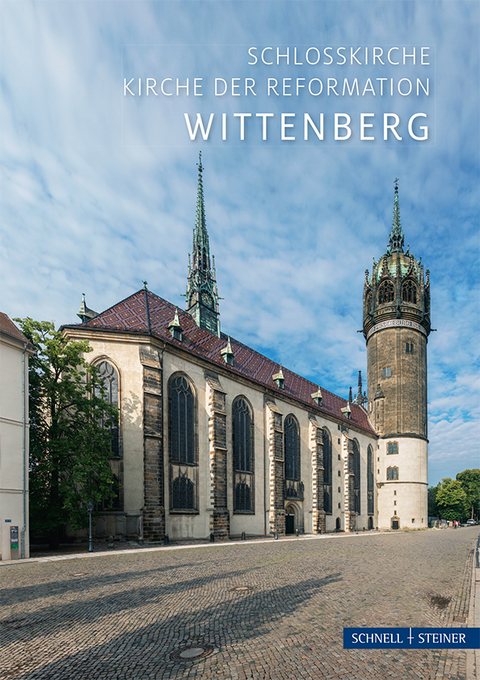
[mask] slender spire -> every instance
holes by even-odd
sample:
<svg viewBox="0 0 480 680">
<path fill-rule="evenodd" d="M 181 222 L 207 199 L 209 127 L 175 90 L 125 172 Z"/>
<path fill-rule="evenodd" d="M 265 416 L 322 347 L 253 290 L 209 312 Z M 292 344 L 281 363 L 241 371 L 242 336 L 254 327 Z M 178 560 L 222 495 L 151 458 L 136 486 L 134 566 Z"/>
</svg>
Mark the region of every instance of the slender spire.
<svg viewBox="0 0 480 680">
<path fill-rule="evenodd" d="M 400 213 L 398 195 L 398 178 L 395 181 L 395 187 L 394 206 L 392 227 L 389 238 L 389 245 L 388 247 L 391 252 L 403 252 L 404 240 L 404 236 L 401 225 L 400 218 Z"/>
<path fill-rule="evenodd" d="M 193 248 L 191 259 L 189 254 L 186 299 L 186 308 L 199 327 L 209 331 L 220 337 L 220 329 L 218 305 L 219 299 L 215 276 L 215 264 L 212 269 L 209 245 L 209 239 L 206 224 L 203 183 L 203 167 L 201 153 L 199 154 L 198 173 L 197 200 L 195 226 L 193 230 Z"/>
<path fill-rule="evenodd" d="M 203 167 L 202 163 L 201 152 L 199 152 L 198 175 L 196 218 L 193 242 L 194 247 L 193 260 L 193 267 L 198 267 L 204 271 L 210 270 L 210 258 L 208 232 L 207 233 L 203 186 Z"/>
</svg>

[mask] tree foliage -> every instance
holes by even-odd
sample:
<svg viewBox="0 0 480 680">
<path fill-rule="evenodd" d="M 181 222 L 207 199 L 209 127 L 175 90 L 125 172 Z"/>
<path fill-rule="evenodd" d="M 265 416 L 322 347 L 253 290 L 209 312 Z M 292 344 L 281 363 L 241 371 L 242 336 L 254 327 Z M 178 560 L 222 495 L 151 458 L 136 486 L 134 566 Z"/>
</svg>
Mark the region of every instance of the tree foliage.
<svg viewBox="0 0 480 680">
<path fill-rule="evenodd" d="M 468 469 L 456 475 L 456 480 L 460 481 L 467 497 L 468 510 L 470 518 L 480 518 L 480 469 Z"/>
<path fill-rule="evenodd" d="M 460 481 L 445 478 L 437 485 L 436 504 L 441 518 L 447 520 L 452 521 L 456 520 L 461 521 L 465 519 L 468 513 L 468 508 L 467 495 Z"/>
<path fill-rule="evenodd" d="M 38 350 L 29 362 L 30 408 L 30 524 L 33 533 L 49 534 L 51 544 L 58 544 L 59 530 L 68 523 L 74 529 L 88 525 L 87 503 L 92 502 L 94 506 L 113 497 L 114 478 L 110 467 L 111 445 L 111 428 L 117 420 L 117 411 L 105 399 L 105 390 L 96 368 L 87 364 L 83 356 L 91 350 L 87 341 L 74 341 L 66 339 L 50 322 L 39 322 L 27 318 L 17 319 L 24 334 Z"/>
</svg>

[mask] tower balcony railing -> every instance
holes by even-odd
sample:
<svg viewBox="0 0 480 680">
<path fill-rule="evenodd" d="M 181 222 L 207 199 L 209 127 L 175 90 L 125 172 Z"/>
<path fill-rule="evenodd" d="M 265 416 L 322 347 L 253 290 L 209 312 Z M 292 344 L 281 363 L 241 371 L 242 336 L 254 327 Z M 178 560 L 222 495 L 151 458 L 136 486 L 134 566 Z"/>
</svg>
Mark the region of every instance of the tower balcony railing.
<svg viewBox="0 0 480 680">
<path fill-rule="evenodd" d="M 297 500 L 304 501 L 304 485 L 302 481 L 296 480 L 284 480 L 284 500 Z"/>
</svg>

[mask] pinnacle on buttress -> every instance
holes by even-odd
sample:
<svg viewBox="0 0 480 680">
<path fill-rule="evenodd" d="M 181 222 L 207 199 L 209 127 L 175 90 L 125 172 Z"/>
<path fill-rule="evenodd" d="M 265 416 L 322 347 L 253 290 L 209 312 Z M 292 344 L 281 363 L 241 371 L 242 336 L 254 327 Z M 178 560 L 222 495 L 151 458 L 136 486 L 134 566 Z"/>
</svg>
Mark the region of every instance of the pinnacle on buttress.
<svg viewBox="0 0 480 680">
<path fill-rule="evenodd" d="M 395 187 L 394 206 L 392 227 L 389 238 L 388 250 L 392 252 L 403 252 L 404 240 L 404 236 L 401 225 L 398 195 L 398 178 L 395 181 Z"/>
</svg>

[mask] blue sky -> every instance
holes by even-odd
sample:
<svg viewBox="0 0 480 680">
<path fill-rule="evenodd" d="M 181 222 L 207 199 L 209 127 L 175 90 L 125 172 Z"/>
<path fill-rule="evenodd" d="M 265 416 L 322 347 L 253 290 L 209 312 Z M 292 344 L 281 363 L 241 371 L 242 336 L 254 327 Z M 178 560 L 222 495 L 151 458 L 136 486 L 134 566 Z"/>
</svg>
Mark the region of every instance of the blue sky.
<svg viewBox="0 0 480 680">
<path fill-rule="evenodd" d="M 345 398 L 360 369 L 366 374 L 366 353 L 361 328 L 364 271 L 385 252 L 392 220 L 394 178 L 399 177 L 401 217 L 406 243 L 431 272 L 433 327 L 438 330 L 429 337 L 429 483 L 479 465 L 479 375 L 478 364 L 479 288 L 479 3 L 460 1 L 354 1 L 188 2 L 3 0 L 0 9 L 1 165 L 1 309 L 11 317 L 26 316 L 63 323 L 74 323 L 83 291 L 91 308 L 101 311 L 140 288 L 145 278 L 151 290 L 182 307 L 195 212 L 198 149 L 202 149 L 207 219 L 211 248 L 216 258 L 223 330 Z M 325 52 L 318 64 L 249 64 L 248 48 L 274 47 L 266 57 L 297 48 L 297 62 L 311 49 L 351 47 L 414 48 L 429 47 L 428 65 L 412 64 L 328 64 Z M 429 95 L 311 95 L 300 89 L 299 96 L 266 95 L 267 78 L 302 78 L 320 81 L 358 77 L 360 89 L 367 79 L 429 79 Z M 165 79 L 202 78 L 203 96 L 123 96 L 124 77 Z M 254 78 L 256 95 L 214 97 L 214 78 Z M 185 113 L 217 116 L 211 139 L 189 141 L 184 118 Z M 303 113 L 325 116 L 325 140 L 303 142 Z M 407 119 L 416 112 L 427 113 L 429 140 L 417 141 L 408 135 Z M 383 139 L 381 121 L 384 112 L 398 113 L 403 140 Z M 349 113 L 353 136 L 347 141 L 333 140 L 334 113 Z M 295 140 L 280 140 L 280 114 L 295 113 Z M 375 113 L 373 129 L 375 140 L 359 140 L 360 113 Z M 260 138 L 261 122 L 255 113 L 274 113 L 266 142 Z M 247 139 L 239 140 L 238 112 L 253 114 L 246 122 Z M 228 141 L 222 142 L 218 124 L 222 112 L 228 116 Z"/>
</svg>

